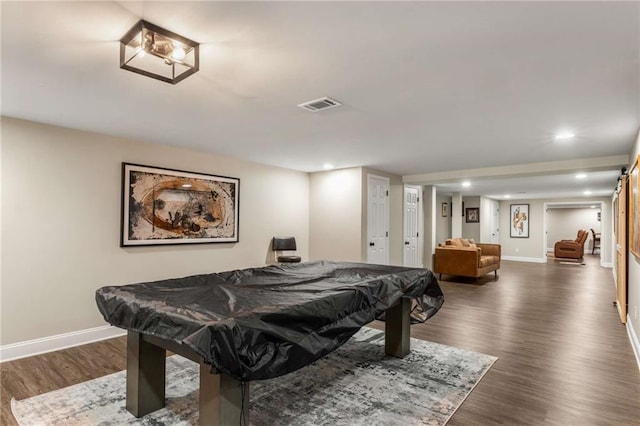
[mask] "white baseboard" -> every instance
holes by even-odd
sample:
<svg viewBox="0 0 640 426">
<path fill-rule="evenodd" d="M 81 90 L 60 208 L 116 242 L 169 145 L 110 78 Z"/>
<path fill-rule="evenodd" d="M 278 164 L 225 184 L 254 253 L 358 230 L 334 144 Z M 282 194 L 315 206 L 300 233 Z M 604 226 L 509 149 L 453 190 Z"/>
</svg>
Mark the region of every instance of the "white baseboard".
<svg viewBox="0 0 640 426">
<path fill-rule="evenodd" d="M 632 325 L 630 316 L 628 314 L 627 317 L 626 328 L 631 343 L 632 349 L 633 349 L 638 366 L 640 371 L 640 342 L 638 338 Z"/>
<path fill-rule="evenodd" d="M 545 263 L 547 262 L 547 258 L 522 257 L 512 256 L 503 256 L 502 255 L 501 260 L 505 260 L 523 262 L 541 263 Z"/>
<path fill-rule="evenodd" d="M 36 339 L 0 346 L 0 362 L 3 362 L 59 350 L 125 335 L 127 331 L 108 325 Z"/>
<path fill-rule="evenodd" d="M 605 268 L 613 268 L 613 263 L 604 262 L 606 263 L 601 263 L 601 266 Z"/>
</svg>

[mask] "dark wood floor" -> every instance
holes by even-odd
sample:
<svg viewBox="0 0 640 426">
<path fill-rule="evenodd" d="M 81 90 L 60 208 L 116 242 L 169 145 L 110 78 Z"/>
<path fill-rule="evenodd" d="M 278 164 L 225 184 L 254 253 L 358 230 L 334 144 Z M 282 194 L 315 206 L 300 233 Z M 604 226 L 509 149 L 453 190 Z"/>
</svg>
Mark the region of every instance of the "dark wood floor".
<svg viewBox="0 0 640 426">
<path fill-rule="evenodd" d="M 412 326 L 412 336 L 418 338 L 494 355 L 500 358 L 452 418 L 448 425 L 640 425 L 640 374 L 624 328 L 612 303 L 615 294 L 611 270 L 598 267 L 599 258 L 588 256 L 585 266 L 563 265 L 551 261 L 547 264 L 520 263 L 504 261 L 497 281 L 493 281 L 493 274 L 487 275 L 477 284 L 472 281 L 453 283 L 454 277 L 444 276 L 441 284 L 447 300 L 441 311 L 426 324 Z M 125 369 L 125 346 L 124 337 L 39 356 L 0 364 L 1 392 L 1 425 L 16 425 L 10 413 L 9 401 L 13 397 L 21 399 Z"/>
</svg>

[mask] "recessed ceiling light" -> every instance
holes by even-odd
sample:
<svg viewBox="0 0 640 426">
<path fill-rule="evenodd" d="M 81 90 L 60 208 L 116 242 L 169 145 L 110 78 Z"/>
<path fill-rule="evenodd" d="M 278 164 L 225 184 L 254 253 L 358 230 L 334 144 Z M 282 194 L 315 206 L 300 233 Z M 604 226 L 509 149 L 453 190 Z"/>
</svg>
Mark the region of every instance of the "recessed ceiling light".
<svg viewBox="0 0 640 426">
<path fill-rule="evenodd" d="M 557 134 L 556 133 L 555 139 L 558 140 L 564 140 L 571 139 L 575 137 L 575 134 L 570 132 L 561 132 Z"/>
<path fill-rule="evenodd" d="M 504 198 L 511 198 L 511 196 L 509 195 L 504 195 Z"/>
<path fill-rule="evenodd" d="M 587 191 L 584 191 L 584 195 L 590 195 L 593 193 L 589 190 L 585 190 Z"/>
<path fill-rule="evenodd" d="M 584 173 L 580 173 L 575 176 L 578 179 L 584 179 L 588 176 Z"/>
<path fill-rule="evenodd" d="M 323 166 L 324 169 L 326 170 L 330 170 L 334 169 L 334 166 L 333 165 L 329 163 L 325 163 Z"/>
<path fill-rule="evenodd" d="M 462 187 L 463 187 L 467 188 L 471 186 L 471 182 L 469 181 L 463 181 L 462 183 Z"/>
<path fill-rule="evenodd" d="M 590 208 L 594 209 L 596 206 L 590 206 Z"/>
</svg>

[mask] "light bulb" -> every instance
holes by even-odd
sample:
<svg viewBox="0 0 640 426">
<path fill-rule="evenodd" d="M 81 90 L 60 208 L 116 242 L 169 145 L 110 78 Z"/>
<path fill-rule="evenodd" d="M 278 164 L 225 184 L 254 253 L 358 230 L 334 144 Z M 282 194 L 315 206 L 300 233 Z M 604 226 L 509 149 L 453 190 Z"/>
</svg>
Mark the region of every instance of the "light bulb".
<svg viewBox="0 0 640 426">
<path fill-rule="evenodd" d="M 556 133 L 555 139 L 558 140 L 564 140 L 571 139 L 575 137 L 575 134 L 570 132 L 562 132 L 557 134 Z"/>
<path fill-rule="evenodd" d="M 173 50 L 171 55 L 173 59 L 180 60 L 184 59 L 186 55 L 186 53 L 183 47 L 181 46 L 176 46 Z"/>
</svg>

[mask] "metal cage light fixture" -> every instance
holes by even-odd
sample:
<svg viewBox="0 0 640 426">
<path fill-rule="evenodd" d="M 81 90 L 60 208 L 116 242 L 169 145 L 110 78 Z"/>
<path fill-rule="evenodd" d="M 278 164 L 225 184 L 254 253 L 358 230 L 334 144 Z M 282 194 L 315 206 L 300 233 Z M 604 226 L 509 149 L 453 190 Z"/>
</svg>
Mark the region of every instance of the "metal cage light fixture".
<svg viewBox="0 0 640 426">
<path fill-rule="evenodd" d="M 139 20 L 120 41 L 120 68 L 173 84 L 178 83 L 199 70 L 199 43 L 157 26 L 143 20 Z"/>
</svg>

